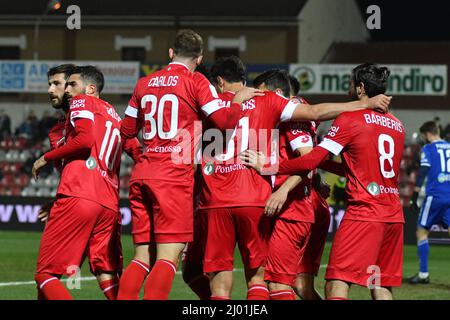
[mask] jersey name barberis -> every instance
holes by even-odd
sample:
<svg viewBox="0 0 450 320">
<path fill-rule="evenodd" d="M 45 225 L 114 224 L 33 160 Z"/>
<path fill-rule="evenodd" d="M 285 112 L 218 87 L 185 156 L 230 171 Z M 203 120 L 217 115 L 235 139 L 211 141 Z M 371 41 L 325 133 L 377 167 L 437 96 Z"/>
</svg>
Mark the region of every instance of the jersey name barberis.
<svg viewBox="0 0 450 320">
<path fill-rule="evenodd" d="M 365 122 L 368 124 L 373 124 L 381 126 L 397 131 L 401 133 L 403 132 L 403 127 L 401 123 L 400 122 L 393 119 L 388 118 L 384 116 L 375 114 L 371 113 L 373 114 L 364 114 Z"/>
</svg>

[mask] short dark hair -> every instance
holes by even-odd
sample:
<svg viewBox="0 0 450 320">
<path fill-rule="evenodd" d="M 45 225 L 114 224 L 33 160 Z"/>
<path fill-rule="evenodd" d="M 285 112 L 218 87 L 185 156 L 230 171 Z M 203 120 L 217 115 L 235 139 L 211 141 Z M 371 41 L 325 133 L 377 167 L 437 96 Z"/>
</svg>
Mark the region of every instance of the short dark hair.
<svg viewBox="0 0 450 320">
<path fill-rule="evenodd" d="M 88 65 L 90 66 L 79 66 L 75 68 L 72 74 L 80 74 L 80 76 L 81 80 L 85 83 L 90 83 L 94 84 L 97 88 L 97 90 L 100 94 L 103 89 L 104 85 L 104 76 L 103 74 L 97 67 Z"/>
<path fill-rule="evenodd" d="M 289 74 L 288 76 L 289 80 L 289 82 L 291 90 L 291 95 L 296 96 L 299 94 L 300 88 L 300 84 L 299 80 L 295 77 L 293 75 Z"/>
<path fill-rule="evenodd" d="M 352 71 L 351 78 L 355 86 L 357 86 L 361 83 L 365 84 L 364 85 L 365 91 L 369 98 L 375 96 L 379 94 L 385 94 L 387 87 L 387 81 L 390 74 L 390 70 L 386 67 L 380 67 L 375 64 L 371 63 L 366 63 L 356 66 Z"/>
<path fill-rule="evenodd" d="M 203 49 L 203 41 L 200 35 L 192 30 L 188 29 L 182 29 L 177 32 L 173 45 L 172 50 L 173 48 L 175 54 L 183 57 L 192 58 L 196 58 L 202 55 Z"/>
<path fill-rule="evenodd" d="M 73 72 L 76 67 L 76 65 L 72 64 L 63 64 L 49 69 L 47 73 L 48 80 L 51 76 L 53 76 L 57 74 L 64 74 L 65 79 L 67 79 Z"/>
<path fill-rule="evenodd" d="M 210 71 L 212 83 L 217 83 L 217 77 L 223 77 L 226 81 L 231 83 L 240 82 L 244 83 L 246 78 L 246 70 L 243 62 L 236 56 L 230 56 L 226 57 L 222 57 L 218 58 L 212 66 Z"/>
<path fill-rule="evenodd" d="M 439 135 L 440 133 L 439 127 L 435 121 L 430 121 L 423 123 L 419 130 L 422 134 L 430 133 L 434 135 Z"/>
<path fill-rule="evenodd" d="M 277 88 L 281 89 L 283 96 L 290 98 L 290 86 L 288 74 L 287 70 L 277 69 L 271 69 L 257 76 L 253 81 L 253 87 L 257 87 L 264 83 L 267 88 L 272 91 L 277 89 Z"/>
</svg>

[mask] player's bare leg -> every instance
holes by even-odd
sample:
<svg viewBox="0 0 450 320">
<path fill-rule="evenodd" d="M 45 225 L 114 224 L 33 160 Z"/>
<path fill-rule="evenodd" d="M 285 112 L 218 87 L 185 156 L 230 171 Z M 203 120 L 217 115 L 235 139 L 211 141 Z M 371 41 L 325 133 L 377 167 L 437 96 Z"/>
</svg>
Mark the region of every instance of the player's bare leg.
<svg viewBox="0 0 450 320">
<path fill-rule="evenodd" d="M 247 295 L 247 300 L 270 300 L 269 294 L 269 290 L 267 289 L 267 285 L 264 279 L 264 267 L 260 267 L 256 269 L 249 269 L 245 268 L 245 275 L 247 283 L 248 290 Z"/>
<path fill-rule="evenodd" d="M 382 287 L 375 289 L 371 289 L 371 295 L 373 300 L 393 300 L 392 289 L 391 287 Z"/>
<path fill-rule="evenodd" d="M 211 300 L 225 300 L 230 299 L 231 295 L 232 288 L 233 282 L 233 271 L 221 271 L 219 272 L 210 273 Z"/>
<path fill-rule="evenodd" d="M 144 300 L 167 300 L 171 291 L 173 280 L 175 276 L 179 259 L 182 252 L 185 247 L 186 243 L 156 243 L 156 261 L 145 283 L 144 290 Z"/>
<path fill-rule="evenodd" d="M 105 296 L 108 300 L 117 300 L 118 291 L 119 287 L 119 279 L 117 273 L 108 273 L 102 272 L 95 275 L 99 284 L 100 288 Z"/>
<path fill-rule="evenodd" d="M 337 280 L 330 280 L 326 282 L 325 289 L 325 296 L 327 300 L 347 300 L 348 298 L 348 294 L 350 286 L 349 284 L 343 281 Z"/>
<path fill-rule="evenodd" d="M 118 300 L 137 300 L 143 284 L 154 262 L 155 256 L 154 251 L 155 247 L 148 244 L 135 244 L 135 253 L 134 257 L 129 265 L 125 270 L 121 277 L 120 282 L 118 296 Z"/>
<path fill-rule="evenodd" d="M 304 300 L 323 300 L 322 296 L 319 293 L 315 288 L 314 284 L 315 276 L 314 274 L 308 273 L 301 273 L 297 275 L 297 276 L 294 287 L 294 290 L 299 297 Z"/>
</svg>

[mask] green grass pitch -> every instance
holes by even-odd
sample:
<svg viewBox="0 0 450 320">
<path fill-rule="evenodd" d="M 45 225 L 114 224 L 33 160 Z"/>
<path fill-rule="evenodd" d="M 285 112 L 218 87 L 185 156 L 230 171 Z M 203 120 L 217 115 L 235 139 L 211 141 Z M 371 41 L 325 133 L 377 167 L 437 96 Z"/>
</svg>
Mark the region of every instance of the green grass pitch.
<svg viewBox="0 0 450 320">
<path fill-rule="evenodd" d="M 0 231 L 0 300 L 17 299 L 36 299 L 36 292 L 33 277 L 41 233 L 31 232 L 12 232 Z M 450 299 L 450 246 L 431 245 L 429 265 L 431 284 L 414 286 L 405 283 L 402 287 L 394 290 L 394 298 L 399 299 L 409 300 L 426 299 L 434 300 L 438 299 L 445 300 Z M 105 299 L 99 289 L 96 280 L 81 280 L 81 289 L 70 290 L 74 299 L 83 299 L 88 300 Z M 235 263 L 235 278 L 232 299 L 245 299 L 246 293 L 241 261 L 237 253 Z M 179 271 L 175 279 L 170 299 L 194 300 L 198 299 L 183 282 Z M 415 246 L 406 246 L 404 253 L 404 277 L 408 277 L 417 271 L 418 265 Z M 128 264 L 133 254 L 133 247 L 130 235 L 124 235 L 122 239 L 125 266 Z M 328 242 L 322 260 L 322 266 L 315 286 L 323 293 L 325 266 L 327 262 L 330 245 Z M 350 294 L 350 299 L 370 299 L 370 294 L 366 288 L 352 286 Z M 85 262 L 81 272 L 81 277 L 92 277 Z"/>
</svg>

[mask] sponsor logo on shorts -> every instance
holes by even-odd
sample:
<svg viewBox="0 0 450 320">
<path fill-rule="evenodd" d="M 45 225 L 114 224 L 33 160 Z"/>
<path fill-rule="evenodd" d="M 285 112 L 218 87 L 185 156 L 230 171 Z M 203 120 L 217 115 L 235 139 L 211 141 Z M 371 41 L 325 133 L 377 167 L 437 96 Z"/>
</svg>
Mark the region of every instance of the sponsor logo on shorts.
<svg viewBox="0 0 450 320">
<path fill-rule="evenodd" d="M 204 174 L 209 176 L 210 175 L 214 172 L 214 165 L 213 163 L 209 163 L 205 165 L 203 169 Z"/>
<path fill-rule="evenodd" d="M 91 170 L 95 168 L 97 165 L 97 163 L 94 157 L 90 156 L 92 157 L 89 157 L 86 161 L 86 167 Z"/>
<path fill-rule="evenodd" d="M 377 183 L 373 182 L 371 182 L 367 187 L 368 192 L 372 195 L 375 196 L 379 195 L 380 193 L 380 187 Z"/>
</svg>

